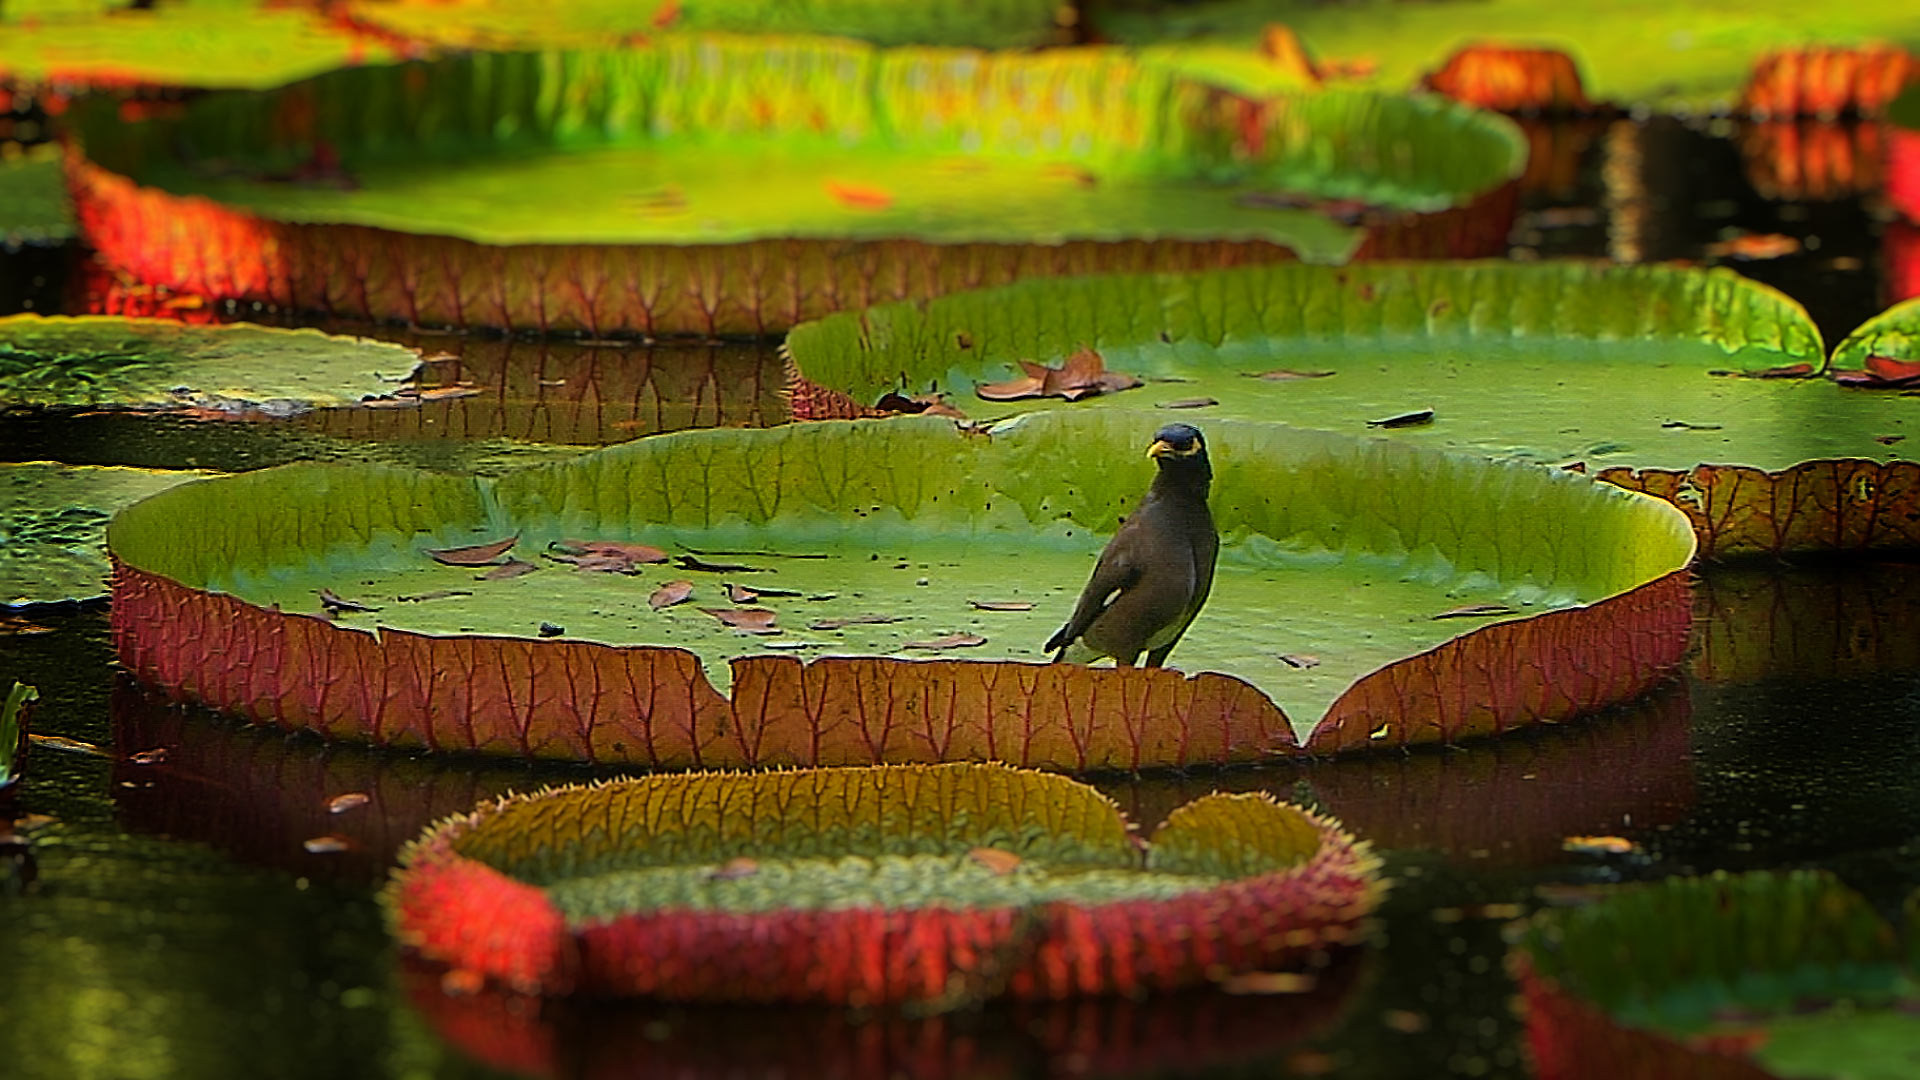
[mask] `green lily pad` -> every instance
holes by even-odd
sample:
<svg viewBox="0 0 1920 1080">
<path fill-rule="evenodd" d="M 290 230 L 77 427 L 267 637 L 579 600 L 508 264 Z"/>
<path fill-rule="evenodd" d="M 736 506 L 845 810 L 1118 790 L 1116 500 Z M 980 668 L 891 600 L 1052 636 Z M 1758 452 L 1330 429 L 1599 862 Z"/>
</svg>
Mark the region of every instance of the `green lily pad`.
<svg viewBox="0 0 1920 1080">
<path fill-rule="evenodd" d="M 258 619 L 289 620 L 323 652 L 344 648 L 374 665 L 410 664 L 391 649 L 571 650 L 582 662 L 671 666 L 597 678 L 661 680 L 689 718 L 715 709 L 834 729 L 826 743 L 748 745 L 745 730 L 696 728 L 694 762 L 719 753 L 867 760 L 943 751 L 916 741 L 887 750 L 889 718 L 864 735 L 812 710 L 851 708 L 844 695 L 899 694 L 922 678 L 998 679 L 996 666 L 964 660 L 1044 660 L 1038 646 L 1064 619 L 1101 543 L 1146 488 L 1153 466 L 1141 451 L 1161 417 L 1106 411 L 1031 417 L 983 439 L 937 418 L 663 435 L 486 481 L 367 467 L 295 466 L 258 472 L 149 501 L 119 517 L 112 534 L 116 557 L 146 576 L 115 607 L 133 623 L 158 618 L 124 659 L 164 685 L 193 685 L 211 703 L 315 721 L 281 689 L 215 687 L 196 674 L 215 652 L 255 647 L 182 632 L 148 603 L 239 604 L 251 614 L 215 620 L 241 634 Z M 1099 750 L 1037 738 L 1015 704 L 1045 692 L 1036 684 L 974 687 L 952 709 L 1001 708 L 988 723 L 1029 726 L 1023 756 L 1084 766 L 1134 755 L 1264 756 L 1325 722 L 1329 740 L 1452 738 L 1633 693 L 1684 644 L 1685 585 L 1668 600 L 1638 599 L 1640 586 L 1671 581 L 1693 552 L 1689 531 L 1671 508 L 1568 473 L 1272 425 L 1223 422 L 1206 426 L 1218 474 L 1212 503 L 1227 546 L 1209 606 L 1172 656 L 1175 666 L 1234 678 L 1121 671 L 1209 701 L 1251 684 L 1293 716 L 1292 732 L 1259 694 L 1242 706 L 1230 746 L 1186 738 L 1150 749 L 1122 728 L 1101 733 Z M 489 744 L 486 730 L 441 730 L 439 691 L 422 682 L 403 695 L 390 682 L 380 721 L 346 698 L 319 706 L 347 734 Z M 1606 655 L 1557 677 L 1550 655 L 1448 668 L 1472 628 L 1547 636 L 1522 652 L 1580 640 Z M 520 718 L 506 751 L 680 760 L 685 744 L 602 734 L 548 746 Z M 589 541 L 642 543 L 689 563 L 606 574 L 551 560 Z M 425 552 L 507 539 L 530 570 L 495 579 L 490 566 L 446 565 Z M 874 683 L 817 688 L 795 701 L 767 681 L 800 677 L 798 656 L 819 679 L 874 663 Z M 772 634 L 741 634 L 721 620 L 740 607 L 772 612 Z M 653 594 L 675 578 L 694 582 L 691 602 L 655 608 Z M 1099 674 L 1074 664 L 1008 669 L 1071 682 Z M 1424 673 L 1412 682 L 1367 678 L 1411 656 Z M 462 693 L 521 695 L 487 676 Z M 757 601 L 728 599 L 725 584 L 771 593 Z M 333 621 L 320 623 L 321 589 L 366 611 L 328 601 Z M 1486 703 L 1449 720 L 1452 701 Z M 1649 618 L 1632 642 L 1610 636 Z"/>
<path fill-rule="evenodd" d="M 1543 913 L 1533 919 L 1516 947 L 1531 1043 L 1544 1074 L 1557 1076 L 1680 1075 L 1868 1077 L 1901 1075 L 1888 1051 L 1911 1054 L 1916 1025 L 1906 1005 L 1919 990 L 1896 935 L 1865 900 L 1825 873 L 1794 872 L 1684 879 L 1625 889 L 1584 908 Z"/>
<path fill-rule="evenodd" d="M 830 34 L 886 45 L 944 45 L 992 48 L 1027 48 L 1057 43 L 1064 30 L 1055 20 L 1061 8 L 1055 0 L 931 0 L 908 4 L 852 0 L 675 0 L 671 3 L 634 3 L 627 0 L 588 0 L 557 5 L 521 0 L 447 3 L 360 0 L 340 6 L 344 14 L 412 41 L 463 48 L 511 49 L 602 46 L 608 42 L 654 35 L 662 30 Z"/>
<path fill-rule="evenodd" d="M 1861 324 L 1834 348 L 1833 367 L 1849 371 L 1870 370 L 1869 358 L 1876 357 L 1905 362 L 1910 365 L 1920 363 L 1920 299 L 1912 299 L 1899 303 Z"/>
<path fill-rule="evenodd" d="M 137 276 L 209 295 L 244 295 L 433 323 L 710 332 L 783 326 L 854 296 L 923 295 L 1024 270 L 1141 265 L 1144 244 L 1189 261 L 1280 257 L 1280 247 L 1315 262 L 1345 262 L 1368 240 L 1497 193 L 1522 169 L 1524 141 L 1506 120 L 1440 100 L 1324 90 L 1253 101 L 1189 78 L 1167 63 L 1113 48 L 1022 55 L 873 47 L 842 40 L 668 35 L 637 51 L 473 54 L 428 63 L 341 70 L 274 93 L 209 95 L 177 113 L 130 124 L 103 105 L 75 110 L 74 125 L 98 169 L 78 167 L 91 243 Z M 1328 200 L 1355 200 L 1373 208 L 1378 225 L 1349 224 L 1314 209 Z M 1037 258 L 1030 244 L 1091 246 Z M 844 243 L 864 244 L 876 263 L 847 259 Z M 409 234 L 404 243 L 353 226 Z"/>
<path fill-rule="evenodd" d="M 156 84 L 165 86 L 258 88 L 274 86 L 350 64 L 391 61 L 395 52 L 377 39 L 345 32 L 308 7 L 252 3 L 246 0 L 160 2 L 147 10 L 98 3 L 67 5 L 68 11 L 52 11 L 42 4 L 35 10 L 15 12 L 9 2 L 4 35 L 0 35 L 0 80 L 24 83 Z"/>
<path fill-rule="evenodd" d="M 1590 9 L 1546 0 L 1485 0 L 1468 8 L 1455 4 L 1408 4 L 1385 0 L 1355 3 L 1287 5 L 1283 11 L 1258 0 L 1213 0 L 1201 4 L 1156 5 L 1146 11 L 1106 2 L 1091 14 L 1095 26 L 1112 40 L 1137 43 L 1177 40 L 1251 46 L 1269 23 L 1285 22 L 1318 58 L 1372 62 L 1374 83 L 1391 88 L 1411 87 L 1463 46 L 1491 43 L 1563 49 L 1576 58 L 1591 96 L 1598 100 L 1690 108 L 1731 105 L 1761 56 L 1772 50 L 1802 46 L 1811 41 L 1840 44 L 1920 38 L 1920 14 L 1900 0 L 1872 0 L 1835 11 L 1779 0 L 1729 7 L 1636 0 L 1610 4 L 1601 19 Z"/>
<path fill-rule="evenodd" d="M 0 522 L 0 604 L 13 605 L 89 600 L 106 596 L 109 565 L 104 548 L 105 527 L 113 513 L 141 499 L 185 481 L 210 475 L 202 472 L 63 465 L 46 462 L 0 465 Z"/>
<path fill-rule="evenodd" d="M 283 417 L 387 394 L 420 363 L 416 351 L 368 339 L 331 336 L 312 330 L 287 330 L 248 325 L 190 326 L 166 320 L 107 317 L 45 317 L 28 314 L 0 318 L 0 405 L 50 407 L 195 408 Z"/>
<path fill-rule="evenodd" d="M 37 688 L 15 681 L 0 706 L 0 792 L 4 792 L 19 780 L 27 742 L 27 719 L 31 704 L 39 697 Z"/>
<path fill-rule="evenodd" d="M 889 392 L 915 394 L 937 387 L 974 417 L 1020 410 L 1097 410 L 1202 405 L 1163 415 L 1270 420 L 1545 463 L 1573 463 L 1688 504 L 1711 555 L 1800 547 L 1908 544 L 1920 511 L 1904 472 L 1912 455 L 1899 441 L 1913 419 L 1898 395 L 1863 393 L 1816 376 L 1825 365 L 1819 335 L 1801 307 L 1775 291 L 1725 271 L 1567 263 L 1533 265 L 1438 263 L 1321 268 L 1293 265 L 1181 274 L 1104 276 L 1032 282 L 837 315 L 795 328 L 786 344 L 799 376 L 796 415 L 836 411 L 821 389 L 841 394 L 839 415 L 857 414 Z M 1068 402 L 1055 398 L 982 402 L 978 389 L 1018 378 L 1022 359 L 1056 367 L 1082 346 L 1098 350 L 1107 369 L 1145 379 L 1145 386 Z M 1800 476 L 1795 467 L 1854 458 L 1874 476 Z M 1429 411 L 1430 422 L 1380 423 Z M 1718 480 L 1694 469 L 1703 464 L 1723 468 Z M 1665 485 L 1643 479 L 1665 469 Z M 1799 377 L 1768 377 L 1797 366 Z"/>
<path fill-rule="evenodd" d="M 70 202 L 62 179 L 59 148 L 48 143 L 15 155 L 0 154 L 0 248 L 29 244 L 49 244 L 62 242 L 76 236 L 76 227 Z"/>
<path fill-rule="evenodd" d="M 1361 921 L 1380 899 L 1372 855 L 1331 821 L 1260 795 L 1212 795 L 1177 809 L 1146 844 L 1135 839 L 1112 803 L 1093 789 L 1066 779 L 986 764 L 658 776 L 505 799 L 432 828 L 407 849 L 387 900 L 398 937 L 426 957 L 531 991 L 718 1001 L 813 1001 L 856 1004 L 1161 991 L 1304 964 L 1315 950 L 1359 941 Z M 517 927 L 513 942 L 473 928 L 497 921 Z"/>
</svg>

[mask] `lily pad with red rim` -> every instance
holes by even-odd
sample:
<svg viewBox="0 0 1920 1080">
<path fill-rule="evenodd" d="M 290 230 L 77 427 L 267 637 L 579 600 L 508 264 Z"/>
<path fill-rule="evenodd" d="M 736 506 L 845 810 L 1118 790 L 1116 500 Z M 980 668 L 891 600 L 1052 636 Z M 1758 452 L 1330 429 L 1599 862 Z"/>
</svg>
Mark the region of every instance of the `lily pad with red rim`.
<svg viewBox="0 0 1920 1080">
<path fill-rule="evenodd" d="M 1637 695 L 1678 661 L 1686 643 L 1691 532 L 1671 506 L 1563 471 L 1266 424 L 1206 424 L 1217 472 L 1213 506 L 1227 545 L 1211 600 L 1171 659 L 1183 672 L 1040 663 L 1039 645 L 1062 622 L 1104 539 L 1145 490 L 1154 466 L 1142 449 L 1163 414 L 1037 414 L 982 438 L 937 417 L 675 433 L 488 480 L 365 466 L 288 466 L 186 488 L 120 514 L 110 536 L 119 567 L 113 611 L 122 660 L 144 680 L 224 709 L 342 737 L 460 749 L 683 766 L 830 764 L 993 758 L 1070 770 L 1255 760 L 1307 746 L 1317 751 L 1461 738 L 1574 715 Z M 672 555 L 671 564 L 608 574 L 546 557 L 598 541 L 652 545 Z M 508 539 L 542 570 L 497 580 L 426 553 Z M 748 609 L 774 613 L 743 635 L 709 614 L 728 583 L 769 591 Z M 665 582 L 693 578 L 691 602 L 655 608 L 649 599 Z M 986 637 L 952 660 L 909 644 Z M 1508 611 L 1472 618 L 1434 618 L 1465 606 L 1499 603 Z M 981 610 L 980 598 L 1034 603 L 1029 610 Z M 1305 650 L 1322 661 L 1304 669 L 1281 658 Z"/>
<path fill-rule="evenodd" d="M 1910 1008 L 1918 987 L 1899 938 L 1866 901 L 1826 873 L 1800 871 L 1672 880 L 1625 888 L 1589 906 L 1541 913 L 1528 923 L 1511 956 L 1525 1003 L 1527 1036 L 1537 1074 L 1545 1080 L 1628 1076 L 1779 1077 L 1891 1077 L 1905 1073 L 1920 1025 Z"/>
<path fill-rule="evenodd" d="M 788 337 L 798 416 L 859 414 L 886 392 L 916 394 L 936 386 L 975 417 L 1038 409 L 1144 408 L 1197 397 L 1218 403 L 1183 415 L 1276 421 L 1337 431 L 1386 430 L 1395 440 L 1553 464 L 1576 463 L 1603 478 L 1669 497 L 1689 512 L 1709 556 L 1826 547 L 1902 547 L 1920 544 L 1920 470 L 1900 443 L 1881 439 L 1909 423 L 1905 401 L 1848 390 L 1818 376 L 1825 364 L 1819 334 L 1799 305 L 1774 290 L 1723 271 L 1593 264 L 1417 263 L 1328 268 L 1291 265 L 1158 275 L 1108 275 L 1024 283 L 835 315 L 798 327 Z M 1146 386 L 1067 402 L 1047 399 L 982 402 L 975 388 L 1016 377 L 1022 360 L 1053 366 L 1083 347 L 1098 351 L 1107 370 L 1145 379 Z M 1797 365 L 1801 377 L 1761 377 Z"/>
<path fill-rule="evenodd" d="M 88 157 L 69 159 L 78 211 L 89 242 L 136 278 L 201 294 L 427 324 L 605 332 L 761 333 L 849 305 L 937 293 L 1027 275 L 1159 265 L 1216 265 L 1294 257 L 1341 262 L 1360 252 L 1490 254 L 1503 244 L 1526 146 L 1508 121 L 1445 101 L 1332 90 L 1252 98 L 1198 81 L 1164 61 L 1114 48 L 1011 54 L 873 47 L 839 39 L 665 35 L 630 51 L 475 54 L 413 64 L 346 69 L 270 93 L 207 95 L 179 112 L 130 124 L 106 107 L 75 109 L 72 123 Z M 1315 206 L 1352 202 L 1375 224 L 1344 224 Z"/>
<path fill-rule="evenodd" d="M 978 764 L 656 776 L 510 798 L 439 824 L 408 848 L 386 899 L 397 937 L 422 956 L 529 992 L 649 997 L 698 1001 L 805 1001 L 859 1005 L 1137 993 L 1197 986 L 1252 972 L 1300 970 L 1363 938 L 1363 922 L 1382 895 L 1373 855 L 1331 821 L 1260 795 L 1209 796 L 1182 807 L 1143 844 L 1107 798 L 1066 778 Z"/>
</svg>

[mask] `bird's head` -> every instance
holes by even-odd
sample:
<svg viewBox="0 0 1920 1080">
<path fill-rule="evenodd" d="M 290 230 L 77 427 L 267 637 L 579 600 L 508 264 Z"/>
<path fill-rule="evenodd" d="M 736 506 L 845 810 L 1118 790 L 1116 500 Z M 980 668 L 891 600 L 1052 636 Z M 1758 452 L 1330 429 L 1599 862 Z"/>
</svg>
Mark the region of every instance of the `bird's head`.
<svg viewBox="0 0 1920 1080">
<path fill-rule="evenodd" d="M 1205 461 L 1206 451 L 1204 440 L 1199 430 L 1189 424 L 1177 423 L 1167 425 L 1158 431 L 1147 452 L 1149 457 L 1156 459 L 1164 465 L 1175 462 L 1196 460 Z"/>
</svg>

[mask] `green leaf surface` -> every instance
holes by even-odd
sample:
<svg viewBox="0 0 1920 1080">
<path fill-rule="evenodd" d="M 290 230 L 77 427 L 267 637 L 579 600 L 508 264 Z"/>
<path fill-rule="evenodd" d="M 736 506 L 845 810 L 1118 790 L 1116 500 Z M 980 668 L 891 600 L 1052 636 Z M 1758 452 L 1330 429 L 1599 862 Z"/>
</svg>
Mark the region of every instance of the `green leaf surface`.
<svg viewBox="0 0 1920 1080">
<path fill-rule="evenodd" d="M 0 153 L 0 248 L 29 244 L 52 244 L 70 239 L 77 234 L 72 207 L 62 179 L 59 146 L 44 144 L 18 154 Z"/>
<path fill-rule="evenodd" d="M 559 5 L 529 0 L 443 3 L 358 0 L 341 6 L 350 15 L 416 41 L 467 48 L 593 47 L 624 38 L 651 35 L 666 25 L 676 31 L 729 31 L 753 33 L 817 33 L 860 39 L 883 45 L 942 45 L 1021 49 L 1052 43 L 1061 32 L 1056 22 L 1057 0 L 925 0 L 913 3 L 879 0 L 682 0 L 670 4 L 656 0 L 575 0 Z"/>
<path fill-rule="evenodd" d="M 29 706 L 40 697 L 36 688 L 14 681 L 7 695 L 0 703 L 0 790 L 7 788 L 20 778 L 20 762 L 26 742 L 26 719 Z"/>
<path fill-rule="evenodd" d="M 1859 370 L 1865 368 L 1867 359 L 1875 356 L 1912 363 L 1920 360 L 1920 299 L 1911 299 L 1900 303 L 1866 320 L 1835 347 L 1832 359 L 1832 367 L 1843 370 Z"/>
<path fill-rule="evenodd" d="M 319 612 L 321 589 L 380 610 L 339 615 L 342 625 L 532 637 L 543 621 L 589 641 L 686 647 L 699 655 L 715 685 L 728 686 L 727 659 L 765 653 L 1042 660 L 1039 645 L 1065 618 L 1104 540 L 1145 489 L 1153 468 L 1142 450 L 1162 415 L 1103 411 L 1033 417 L 982 439 L 937 418 L 804 425 L 770 430 L 689 432 L 647 439 L 484 482 L 380 468 L 290 467 L 246 475 L 136 507 L 114 525 L 115 552 L 140 568 L 290 612 Z M 1180 669 L 1225 671 L 1264 689 L 1305 732 L 1357 677 L 1491 622 L 1601 600 L 1684 566 L 1693 547 L 1683 520 L 1664 506 L 1567 473 L 1274 425 L 1223 422 L 1206 425 L 1217 473 L 1212 505 L 1227 545 L 1209 605 L 1172 657 Z M 571 539 L 639 542 L 758 572 L 648 566 L 635 576 L 585 572 L 541 558 L 550 543 Z M 485 580 L 484 569 L 436 564 L 423 550 L 487 542 L 518 535 L 513 555 L 540 568 L 513 579 Z M 773 609 L 780 635 L 742 635 L 699 609 Z M 672 579 L 695 581 L 693 601 L 654 611 L 648 597 Z M 736 606 L 719 591 L 724 582 L 799 593 Z M 1433 616 L 1482 603 L 1510 605 L 1510 613 L 1462 619 Z M 977 647 L 911 648 L 958 632 L 987 638 Z M 899 620 L 814 630 L 813 623 L 868 615 Z M 1029 611 L 979 611 L 972 601 L 1033 603 Z M 1281 654 L 1315 658 L 1298 668 Z"/>
<path fill-rule="evenodd" d="M 1849 998 L 1879 1004 L 1912 988 L 1896 935 L 1864 899 L 1824 872 L 1798 871 L 1672 879 L 1657 884 L 1622 889 L 1599 902 L 1579 908 L 1544 913 L 1533 920 L 1520 943 L 1536 972 L 1601 1007 L 1622 1024 L 1684 1035 L 1708 1030 L 1730 1013 L 1783 1014 L 1803 1002 Z"/>
<path fill-rule="evenodd" d="M 1705 1068 L 1716 1060 L 1745 1060 L 1765 1071 L 1733 1070 L 1738 1075 L 1872 1079 L 1909 1075 L 1920 1056 L 1920 1024 L 1911 1013 L 1917 985 L 1896 934 L 1866 900 L 1825 872 L 1798 871 L 1674 879 L 1619 889 L 1586 907 L 1541 913 L 1526 924 L 1516 947 L 1527 960 L 1521 971 L 1533 1042 L 1561 1060 L 1585 1054 L 1637 1061 L 1639 1070 Z"/>
<path fill-rule="evenodd" d="M 1819 335 L 1800 306 L 1773 290 L 1724 271 L 1586 264 L 1433 263 L 1322 268 L 1292 265 L 1186 274 L 1118 275 L 1032 282 L 837 315 L 795 328 L 786 345 L 803 378 L 869 406 L 887 391 L 918 393 L 937 387 L 972 416 L 1032 410 L 1139 410 L 1212 399 L 1208 407 L 1162 412 L 1167 418 L 1268 420 L 1358 434 L 1382 419 L 1431 408 L 1431 423 L 1380 431 L 1396 441 L 1550 463 L 1677 468 L 1708 462 L 1776 469 L 1818 458 L 1859 457 L 1885 461 L 1903 455 L 1879 436 L 1904 433 L 1914 420 L 1904 400 L 1847 390 L 1821 378 L 1751 378 L 1738 375 L 1802 362 L 1817 372 L 1823 362 Z M 1081 346 L 1099 350 L 1108 369 L 1146 379 L 1145 387 L 1079 400 L 981 401 L 974 388 L 1015 378 L 1022 358 L 1055 366 Z"/>
<path fill-rule="evenodd" d="M 1757 60 L 1768 51 L 1819 42 L 1833 44 L 1920 40 L 1920 11 L 1902 0 L 1873 0 L 1834 8 L 1783 1 L 1663 3 L 1658 0 L 1625 0 L 1607 5 L 1603 19 L 1587 6 L 1544 0 L 1486 0 L 1476 3 L 1404 3 L 1394 0 L 1276 5 L 1256 0 L 1214 0 L 1200 4 L 1156 5 L 1150 10 L 1132 10 L 1113 3 L 1102 4 L 1092 15 L 1094 25 L 1114 40 L 1135 43 L 1179 40 L 1251 45 L 1270 22 L 1285 22 L 1316 57 L 1375 62 L 1374 82 L 1389 89 L 1411 86 L 1464 45 L 1486 44 L 1563 49 L 1576 59 L 1591 97 L 1599 100 L 1683 107 L 1732 104 Z"/>
<path fill-rule="evenodd" d="M 273 220 L 360 224 L 495 243 L 723 243 L 770 237 L 914 238 L 946 243 L 1145 238 L 1269 240 L 1317 261 L 1344 261 L 1363 239 L 1363 230 L 1266 197 L 1277 191 L 1423 213 L 1460 205 L 1518 175 L 1525 144 L 1505 120 L 1438 100 L 1329 90 L 1276 97 L 1255 117 L 1230 95 L 1182 76 L 1169 64 L 1116 49 L 1086 49 L 1025 55 L 925 49 L 880 50 L 843 40 L 670 35 L 636 51 L 480 54 L 423 64 L 347 69 L 271 94 L 207 96 L 177 115 L 129 125 L 101 106 L 75 115 L 90 156 L 103 166 L 180 195 L 206 195 Z"/>
<path fill-rule="evenodd" d="M 1910 1012 L 1843 1007 L 1802 1015 L 1781 1017 L 1768 1022 L 1765 1041 L 1753 1051 L 1755 1059 L 1774 1075 L 1795 1080 L 1903 1080 L 1920 1072 L 1920 1018 Z"/>
<path fill-rule="evenodd" d="M 61 5 L 69 11 L 51 12 L 35 0 L 36 11 L 14 12 L 12 3 L 5 5 L 10 19 L 0 37 L 0 80 L 33 82 L 56 79 L 110 84 L 142 83 L 172 86 L 261 88 L 278 85 L 350 64 L 391 60 L 394 52 L 376 39 L 349 34 L 333 27 L 312 8 L 243 2 L 169 2 L 138 11 L 125 5 Z"/>
<path fill-rule="evenodd" d="M 0 604 L 12 605 L 83 600 L 104 597 L 109 566 L 103 543 L 107 522 L 115 512 L 143 498 L 208 473 L 91 466 L 69 466 L 46 462 L 0 464 Z"/>
<path fill-rule="evenodd" d="M 45 317 L 28 314 L 0 318 L 0 404 L 48 407 L 196 407 L 234 413 L 257 412 L 272 416 L 293 415 L 315 407 L 354 404 L 363 398 L 387 394 L 420 363 L 417 351 L 369 339 L 332 336 L 311 329 L 287 330 L 240 324 L 192 327 L 167 320 L 106 317 Z"/>
</svg>

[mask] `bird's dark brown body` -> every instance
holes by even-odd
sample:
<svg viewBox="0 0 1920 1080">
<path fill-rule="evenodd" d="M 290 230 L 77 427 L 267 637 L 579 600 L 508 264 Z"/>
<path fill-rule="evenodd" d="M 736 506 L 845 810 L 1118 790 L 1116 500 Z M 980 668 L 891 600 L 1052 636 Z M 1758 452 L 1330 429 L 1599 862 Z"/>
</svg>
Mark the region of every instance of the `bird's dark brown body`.
<svg viewBox="0 0 1920 1080">
<path fill-rule="evenodd" d="M 1145 666 L 1158 668 L 1198 613 L 1210 592 L 1220 543 L 1207 503 L 1212 469 L 1199 431 L 1187 424 L 1163 427 L 1149 450 L 1160 469 L 1135 513 L 1128 516 L 1106 546 L 1068 622 L 1044 646 L 1056 658 L 1085 662 L 1111 655 L 1120 666 L 1133 666 L 1146 653 Z"/>
</svg>

